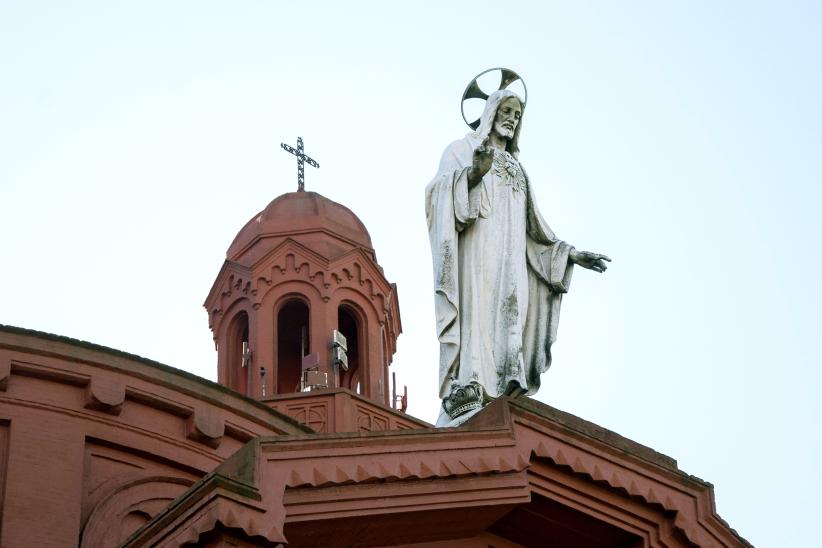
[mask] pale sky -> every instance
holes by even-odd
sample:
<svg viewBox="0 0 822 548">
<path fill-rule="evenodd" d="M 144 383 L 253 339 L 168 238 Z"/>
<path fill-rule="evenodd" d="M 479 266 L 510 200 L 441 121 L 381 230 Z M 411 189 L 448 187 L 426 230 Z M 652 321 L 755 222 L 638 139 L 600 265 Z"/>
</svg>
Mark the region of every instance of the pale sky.
<svg viewBox="0 0 822 548">
<path fill-rule="evenodd" d="M 434 327 L 431 263 L 422 196 L 445 146 L 468 131 L 460 116 L 460 96 L 468 81 L 488 67 L 507 66 L 524 76 L 529 93 L 520 146 L 542 213 L 559 237 L 579 247 L 609 254 L 614 262 L 604 275 L 578 269 L 563 307 L 554 361 L 536 398 L 677 458 L 680 469 L 714 483 L 718 513 L 756 546 L 810 546 L 818 542 L 822 448 L 819 253 L 822 158 L 822 4 L 811 2 L 481 2 L 132 2 L 3 2 L 0 6 L 0 322 L 111 345 L 215 380 L 216 356 L 203 303 L 236 232 L 275 196 L 296 189 L 296 161 L 278 147 L 301 136 L 320 169 L 306 167 L 306 186 L 351 208 L 367 226 L 388 280 L 398 284 L 403 327 L 392 369 L 410 390 L 410 413 L 432 422 L 436 418 L 437 348 Z"/>
</svg>

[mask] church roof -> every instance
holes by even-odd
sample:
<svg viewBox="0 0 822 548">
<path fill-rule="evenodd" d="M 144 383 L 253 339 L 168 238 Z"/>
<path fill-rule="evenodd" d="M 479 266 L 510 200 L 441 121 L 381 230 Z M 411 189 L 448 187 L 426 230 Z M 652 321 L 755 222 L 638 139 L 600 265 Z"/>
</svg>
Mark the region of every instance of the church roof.
<svg viewBox="0 0 822 548">
<path fill-rule="evenodd" d="M 673 459 L 603 428 L 530 399 L 500 397 L 459 428 L 283 436 L 253 440 L 135 533 L 123 546 L 143 546 L 174 538 L 177 543 L 196 542 L 222 527 L 232 529 L 240 538 L 261 539 L 260 545 L 286 542 L 300 546 L 375 546 L 453 541 L 454 545 L 557 546 L 596 548 L 619 546 L 698 546 L 751 547 L 716 514 L 712 485 L 681 471 Z"/>
<path fill-rule="evenodd" d="M 263 238 L 286 234 L 291 235 L 302 232 L 329 232 L 355 245 L 372 249 L 371 238 L 364 224 L 350 209 L 315 192 L 302 191 L 283 194 L 274 199 L 263 210 L 248 221 L 235 238 L 227 252 L 227 259 L 237 261 L 251 245 Z"/>
<path fill-rule="evenodd" d="M 141 378 L 181 393 L 189 394 L 204 401 L 230 407 L 234 412 L 250 416 L 269 425 L 278 431 L 293 434 L 314 432 L 309 428 L 290 417 L 252 398 L 247 397 L 227 387 L 194 374 L 132 353 L 69 337 L 15 326 L 0 324 L 0 349 L 7 348 L 22 352 L 39 353 L 51 356 L 58 356 L 81 363 L 104 363 L 107 370 Z M 0 389 L 11 373 L 10 367 L 7 371 L 4 363 L 0 363 Z"/>
</svg>

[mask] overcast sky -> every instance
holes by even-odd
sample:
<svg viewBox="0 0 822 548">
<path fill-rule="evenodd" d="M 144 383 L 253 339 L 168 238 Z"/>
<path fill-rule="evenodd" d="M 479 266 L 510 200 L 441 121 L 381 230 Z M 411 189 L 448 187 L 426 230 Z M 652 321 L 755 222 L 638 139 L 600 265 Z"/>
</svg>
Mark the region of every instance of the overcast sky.
<svg viewBox="0 0 822 548">
<path fill-rule="evenodd" d="M 605 275 L 579 269 L 565 298 L 552 368 L 536 398 L 675 457 L 683 470 L 715 484 L 718 513 L 757 546 L 809 546 L 817 543 L 822 451 L 820 308 L 822 141 L 822 4 L 810 2 L 587 2 L 495 3 L 473 2 L 223 2 L 2 2 L 0 8 L 0 322 L 60 334 L 132 352 L 215 380 L 216 354 L 202 305 L 237 230 L 276 196 L 296 189 L 295 160 L 278 147 L 301 136 L 320 169 L 306 167 L 306 187 L 350 207 L 368 227 L 386 277 L 398 284 L 403 329 L 392 369 L 410 390 L 410 413 L 432 422 L 436 417 L 437 361 L 430 258 L 423 206 L 423 189 L 435 173 L 443 148 L 466 132 L 458 101 L 466 84 L 486 67 L 507 66 L 523 75 L 529 92 L 520 145 L 542 213 L 559 237 L 579 247 L 609 254 L 614 261 Z"/>
</svg>

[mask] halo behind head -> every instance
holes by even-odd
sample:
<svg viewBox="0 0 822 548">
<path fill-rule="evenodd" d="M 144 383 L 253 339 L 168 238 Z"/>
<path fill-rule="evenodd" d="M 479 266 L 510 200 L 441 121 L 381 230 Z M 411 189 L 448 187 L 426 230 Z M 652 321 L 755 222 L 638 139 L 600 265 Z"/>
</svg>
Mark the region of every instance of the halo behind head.
<svg viewBox="0 0 822 548">
<path fill-rule="evenodd" d="M 527 90 L 524 80 L 515 72 L 506 68 L 499 67 L 486 70 L 475 77 L 467 86 L 463 94 L 461 104 L 461 110 L 463 118 L 466 123 L 471 129 L 476 130 L 480 124 L 480 117 L 470 122 L 466 116 L 465 104 L 472 99 L 480 99 L 484 101 L 491 95 L 487 93 L 478 85 L 478 80 L 487 74 L 495 71 L 499 71 L 499 83 L 496 90 L 491 90 L 491 92 L 504 89 L 516 82 L 520 82 L 523 89 L 523 98 L 522 96 L 523 108 L 527 99 Z"/>
</svg>

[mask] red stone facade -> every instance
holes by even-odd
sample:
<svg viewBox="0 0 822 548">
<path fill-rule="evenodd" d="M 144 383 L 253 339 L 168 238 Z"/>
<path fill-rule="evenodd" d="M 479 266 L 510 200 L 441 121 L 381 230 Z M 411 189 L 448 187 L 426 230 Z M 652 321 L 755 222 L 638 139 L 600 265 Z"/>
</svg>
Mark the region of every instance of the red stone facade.
<svg viewBox="0 0 822 548">
<path fill-rule="evenodd" d="M 306 433 L 310 430 L 278 412 L 206 380 L 148 360 L 77 341 L 3 326 L 0 335 L 0 547 L 113 547 L 190 488 L 198 480 L 258 436 Z"/>
<path fill-rule="evenodd" d="M 680 471 L 673 460 L 597 426 L 528 399 L 500 398 L 460 428 L 404 430 L 392 432 L 285 436 L 257 439 L 238 452 L 178 501 L 129 540 L 126 546 L 181 545 L 230 530 L 233 537 L 255 546 L 367 546 L 576 547 L 639 547 L 748 546 L 715 512 L 711 485 Z"/>
<path fill-rule="evenodd" d="M 674 460 L 595 425 L 529 399 L 500 398 L 458 428 L 436 429 L 389 406 L 388 370 L 401 328 L 396 288 L 385 279 L 364 226 L 350 210 L 315 193 L 301 192 L 279 196 L 240 231 L 205 303 L 218 351 L 219 385 L 156 362 L 84 342 L 0 325 L 0 547 L 146 547 L 375 546 L 616 548 L 750 546 L 716 515 L 711 485 L 680 471 Z M 303 392 L 299 379 L 305 354 L 330 378 L 329 388 Z M 348 338 L 349 372 L 333 366 L 330 334 L 336 328 Z"/>
<path fill-rule="evenodd" d="M 399 412 L 386 406 L 345 389 L 339 388 L 272 397 L 262 400 L 263 403 L 320 433 L 357 432 L 371 432 L 431 428 L 430 424 Z"/>
</svg>

